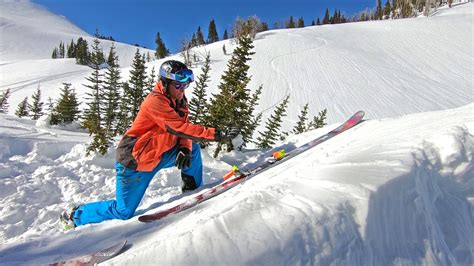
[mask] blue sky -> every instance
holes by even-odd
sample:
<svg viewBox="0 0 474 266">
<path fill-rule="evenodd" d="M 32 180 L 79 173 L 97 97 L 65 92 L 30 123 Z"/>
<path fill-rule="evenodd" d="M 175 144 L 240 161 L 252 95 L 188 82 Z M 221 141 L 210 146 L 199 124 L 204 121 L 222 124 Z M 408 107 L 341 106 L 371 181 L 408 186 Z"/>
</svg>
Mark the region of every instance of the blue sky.
<svg viewBox="0 0 474 266">
<path fill-rule="evenodd" d="M 331 15 L 336 7 L 348 15 L 352 15 L 367 8 L 373 8 L 377 0 L 312 0 L 183 0 L 170 0 L 166 1 L 156 0 L 31 0 L 34 2 L 43 5 L 56 14 L 62 15 L 86 32 L 94 34 L 97 27 L 102 35 L 113 36 L 116 41 L 132 44 L 136 43 L 151 49 L 156 49 L 155 38 L 158 31 L 166 45 L 171 52 L 176 52 L 182 39 L 186 37 L 190 38 L 200 25 L 206 39 L 209 22 L 214 18 L 220 39 L 225 29 L 229 32 L 236 17 L 246 18 L 255 14 L 271 28 L 275 22 L 283 22 L 291 16 L 296 18 L 303 17 L 306 25 L 310 25 L 313 19 L 323 18 L 325 10 L 329 8 Z"/>
</svg>

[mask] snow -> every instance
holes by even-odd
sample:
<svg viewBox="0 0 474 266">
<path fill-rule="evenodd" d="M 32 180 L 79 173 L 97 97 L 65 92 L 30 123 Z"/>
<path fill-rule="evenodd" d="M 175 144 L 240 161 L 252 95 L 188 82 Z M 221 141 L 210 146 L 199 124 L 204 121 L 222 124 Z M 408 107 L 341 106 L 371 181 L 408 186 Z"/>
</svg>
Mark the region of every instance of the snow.
<svg viewBox="0 0 474 266">
<path fill-rule="evenodd" d="M 256 53 L 251 62 L 252 87 L 264 84 L 260 107 L 267 117 L 286 94 L 291 95 L 285 129 L 290 130 L 303 105 L 309 100 L 311 113 L 327 107 L 329 126 L 299 135 L 292 135 L 274 147 L 290 150 L 330 131 L 355 111 L 365 110 L 367 120 L 356 127 L 251 179 L 219 196 L 182 213 L 148 224 L 139 223 L 136 217 L 125 221 L 115 220 L 81 227 L 69 232 L 62 232 L 58 222 L 59 212 L 71 203 L 80 203 L 113 198 L 115 186 L 114 149 L 110 149 L 106 156 L 86 155 L 85 148 L 91 137 L 74 127 L 47 126 L 48 116 L 35 121 L 11 116 L 18 102 L 33 92 L 39 83 L 45 95 L 57 96 L 62 82 L 71 82 L 81 96 L 85 91 L 82 85 L 90 71 L 87 67 L 75 65 L 73 60 L 52 60 L 29 47 L 18 48 L 39 57 L 33 60 L 16 55 L 4 60 L 3 51 L 14 52 L 5 40 L 20 39 L 2 23 L 1 61 L 9 61 L 0 65 L 0 91 L 12 88 L 10 114 L 0 114 L 0 265 L 45 264 L 94 251 L 127 239 L 130 245 L 125 252 L 103 264 L 107 265 L 190 264 L 218 265 L 253 264 L 276 265 L 301 264 L 386 265 L 391 264 L 474 265 L 474 141 L 473 60 L 472 35 L 474 4 L 468 3 L 438 10 L 435 16 L 391 21 L 367 22 L 287 30 L 274 30 L 260 34 L 255 42 Z M 167 169 L 156 174 L 136 214 L 155 211 L 188 199 L 192 194 L 181 195 L 179 170 Z M 16 26 L 28 24 L 24 14 L 37 13 L 39 22 L 47 24 L 52 34 L 63 34 L 68 29 L 74 34 L 81 32 L 66 20 L 25 1 L 2 1 L 0 5 L 2 20 Z M 241 165 L 262 161 L 272 151 L 260 150 L 228 153 L 215 160 L 203 149 L 205 189 L 218 182 L 233 164 Z M 212 66 L 210 88 L 215 90 L 229 56 L 222 55 L 222 44 L 229 52 L 232 45 L 228 40 L 199 48 L 211 52 Z M 148 63 L 157 69 L 162 60 Z M 129 68 L 123 67 L 122 74 L 128 73 Z"/>
</svg>

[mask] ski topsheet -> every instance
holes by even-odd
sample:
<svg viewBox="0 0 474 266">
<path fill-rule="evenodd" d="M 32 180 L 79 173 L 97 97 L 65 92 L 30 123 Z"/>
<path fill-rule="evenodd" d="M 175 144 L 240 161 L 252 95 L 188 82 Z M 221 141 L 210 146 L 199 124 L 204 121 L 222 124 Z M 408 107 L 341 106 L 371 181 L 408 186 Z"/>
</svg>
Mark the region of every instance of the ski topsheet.
<svg viewBox="0 0 474 266">
<path fill-rule="evenodd" d="M 94 253 L 81 256 L 73 258 L 63 261 L 57 262 L 50 264 L 50 266 L 61 266 L 66 265 L 83 266 L 95 265 L 99 263 L 103 262 L 119 254 L 123 250 L 126 245 L 127 241 L 126 240 L 121 242 L 102 250 L 98 251 Z"/>
<path fill-rule="evenodd" d="M 365 114 L 363 111 L 359 111 L 345 122 L 335 129 L 322 136 L 315 139 L 285 154 L 283 157 L 276 160 L 268 160 L 257 165 L 248 165 L 244 169 L 235 171 L 235 177 L 227 180 L 209 189 L 204 190 L 190 199 L 166 209 L 155 212 L 155 213 L 139 216 L 138 220 L 142 222 L 150 222 L 158 220 L 174 213 L 177 213 L 190 208 L 200 203 L 220 194 L 242 182 L 251 176 L 258 174 L 295 156 L 349 129 L 361 122 Z"/>
</svg>

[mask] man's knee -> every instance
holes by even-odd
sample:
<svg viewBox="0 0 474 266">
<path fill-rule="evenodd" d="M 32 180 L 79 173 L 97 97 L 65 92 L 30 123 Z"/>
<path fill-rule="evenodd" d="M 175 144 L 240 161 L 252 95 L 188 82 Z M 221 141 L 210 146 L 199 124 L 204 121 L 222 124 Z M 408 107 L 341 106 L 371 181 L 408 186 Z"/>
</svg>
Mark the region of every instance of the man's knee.
<svg viewBox="0 0 474 266">
<path fill-rule="evenodd" d="M 119 209 L 121 210 L 117 210 L 117 218 L 123 220 L 127 220 L 133 217 L 135 212 L 135 209 Z"/>
</svg>

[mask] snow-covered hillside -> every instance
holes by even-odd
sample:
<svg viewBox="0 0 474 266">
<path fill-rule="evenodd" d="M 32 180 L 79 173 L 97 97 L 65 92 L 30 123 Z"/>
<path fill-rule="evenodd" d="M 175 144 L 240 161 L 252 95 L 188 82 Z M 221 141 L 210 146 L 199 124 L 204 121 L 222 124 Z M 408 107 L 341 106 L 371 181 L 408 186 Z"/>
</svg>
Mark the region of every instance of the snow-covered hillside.
<svg viewBox="0 0 474 266">
<path fill-rule="evenodd" d="M 473 13 L 474 5 L 469 3 L 456 6 L 452 9 L 440 8 L 434 16 L 428 18 L 406 19 L 308 27 L 301 29 L 273 30 L 259 34 L 254 43 L 256 53 L 250 62 L 252 79 L 249 87 L 254 90 L 263 83 L 263 90 L 260 103 L 255 111 L 264 111 L 263 122 L 271 113 L 274 107 L 289 93 L 291 107 L 284 122 L 284 129 L 289 130 L 294 124 L 303 105 L 309 103 L 310 114 L 315 114 L 324 108 L 328 108 L 328 122 L 333 123 L 342 120 L 356 110 L 363 108 L 373 118 L 393 117 L 416 112 L 438 110 L 457 107 L 473 102 L 474 51 L 472 47 Z M 57 98 L 63 82 L 70 82 L 82 98 L 87 90 L 85 77 L 90 75 L 91 70 L 87 67 L 75 65 L 72 59 L 54 60 L 48 59 L 53 48 L 48 48 L 47 53 L 40 56 L 41 60 L 29 60 L 0 65 L 0 93 L 9 88 L 14 92 L 10 101 L 10 113 L 13 114 L 17 106 L 26 96 L 31 96 L 39 84 L 44 92 L 44 101 L 48 97 Z M 227 51 L 231 51 L 235 45 L 228 40 L 197 48 L 197 55 L 203 55 L 205 50 L 211 53 L 211 80 L 208 93 L 215 93 L 230 55 L 224 55 L 222 49 L 224 44 Z M 18 42 L 8 42 L 14 38 L 24 38 L 23 44 L 39 42 L 29 38 L 29 34 L 19 35 L 22 31 L 10 31 L 10 27 L 3 25 L 1 42 L 2 51 L 20 57 L 15 51 Z M 119 54 L 121 66 L 127 66 L 135 51 L 135 47 L 130 47 L 128 59 L 123 53 Z M 3 14 L 16 13 L 3 2 L 1 16 L 12 17 Z M 147 63 L 148 70 L 158 69 L 163 60 Z M 128 79 L 130 67 L 123 67 L 122 74 L 124 79 Z M 9 22 L 16 26 L 28 23 L 17 17 L 17 22 Z M 45 24 L 48 29 L 49 21 L 42 22 L 40 15 L 36 25 Z M 59 39 L 53 38 L 51 47 L 58 45 Z M 193 69 L 200 74 L 200 64 Z M 104 40 L 104 45 L 110 44 Z M 172 57 L 180 59 L 179 55 Z"/>
<path fill-rule="evenodd" d="M 80 96 L 84 96 L 84 88 L 82 84 L 86 83 L 85 77 L 90 75 L 91 68 L 75 64 L 75 59 L 51 59 L 51 55 L 54 48 L 59 46 L 60 41 L 67 45 L 73 40 L 76 41 L 80 37 L 87 40 L 90 46 L 94 37 L 80 29 L 70 22 L 65 17 L 54 14 L 41 6 L 26 0 L 0 0 L 0 94 L 10 88 L 12 94 L 10 102 L 10 113 L 14 113 L 18 103 L 26 97 L 31 95 L 38 86 L 42 89 L 44 102 L 49 96 L 57 100 L 63 82 L 68 82 L 73 84 Z M 120 58 L 120 65 L 126 67 L 131 65 L 137 47 L 131 45 L 114 42 L 117 53 Z M 101 40 L 101 47 L 106 55 L 109 51 L 112 41 Z M 152 57 L 155 51 L 139 47 L 141 53 L 149 53 Z"/>
<path fill-rule="evenodd" d="M 88 135 L 35 126 L 28 121 L 0 114 L 2 151 L 0 178 L 0 235 L 3 243 L 0 248 L 0 265 L 43 264 L 86 253 L 125 239 L 132 245 L 127 251 L 107 263 L 113 264 L 142 265 L 154 264 L 231 265 L 241 264 L 276 265 L 301 264 L 324 265 L 332 263 L 347 265 L 428 264 L 450 264 L 471 265 L 474 261 L 474 115 L 474 104 L 457 109 L 409 115 L 397 118 L 366 121 L 354 128 L 295 158 L 253 178 L 224 194 L 187 211 L 150 224 L 141 224 L 136 217 L 126 221 L 112 221 L 80 227 L 73 232 L 61 233 L 56 216 L 68 202 L 85 202 L 114 197 L 113 151 L 106 157 L 86 157 L 84 143 Z M 189 195 L 180 196 L 179 172 L 174 169 L 159 172 L 149 189 L 137 213 L 168 207 L 169 201 L 186 199 Z M 205 184 L 213 184 L 231 165 L 211 159 L 204 150 Z M 332 129 L 334 125 L 288 139 L 282 146 L 295 147 Z M 224 157 L 228 162 L 251 161 L 264 155 L 264 151 L 248 154 L 231 154 Z"/>
<path fill-rule="evenodd" d="M 378 21 L 265 32 L 258 35 L 250 70 L 252 76 L 251 87 L 265 86 L 257 112 L 264 110 L 266 118 L 286 94 L 291 95 L 289 113 L 284 128 L 291 129 L 304 103 L 310 102 L 311 114 L 328 107 L 328 127 L 290 137 L 276 147 L 294 148 L 333 129 L 355 111 L 365 110 L 367 120 L 356 127 L 192 209 L 151 224 L 141 224 L 136 217 L 126 221 L 116 220 L 80 227 L 71 232 L 62 233 L 57 216 L 71 202 L 79 203 L 113 198 L 115 186 L 114 151 L 112 147 L 106 156 L 86 156 L 85 147 L 90 138 L 87 134 L 12 116 L 17 104 L 40 84 L 45 97 L 57 95 L 62 82 L 71 82 L 82 96 L 85 91 L 83 84 L 91 69 L 76 65 L 71 59 L 54 60 L 39 56 L 34 61 L 15 57 L 0 64 L 0 92 L 12 88 L 10 115 L 0 113 L 0 265 L 45 264 L 93 251 L 127 239 L 130 245 L 124 253 L 105 263 L 113 265 L 185 264 L 224 265 L 248 264 L 269 265 L 307 264 L 378 265 L 402 264 L 449 265 L 474 265 L 474 50 L 472 43 L 474 3 L 439 9 L 433 17 L 387 21 Z M 170 206 L 172 200 L 185 201 L 191 194 L 181 195 L 179 170 L 161 170 L 154 178 L 138 210 L 138 214 Z M 242 165 L 264 159 L 271 151 L 252 151 L 229 153 L 216 160 L 203 150 L 205 188 L 216 183 L 232 164 Z M 0 5 L 2 24 L 1 48 L 14 32 L 4 31 L 6 25 L 23 26 L 25 14 L 38 12 L 38 21 L 69 22 L 25 1 L 2 1 Z M 227 40 L 199 48 L 201 55 L 205 50 L 211 53 L 212 65 L 210 89 L 214 93 L 230 56 L 222 53 L 223 44 L 229 52 L 234 45 Z M 72 31 L 81 31 L 73 26 L 58 26 L 52 33 Z M 147 63 L 157 69 L 162 61 Z M 121 72 L 126 76 L 130 68 L 124 67 Z M 194 68 L 199 74 L 199 65 Z"/>
</svg>

